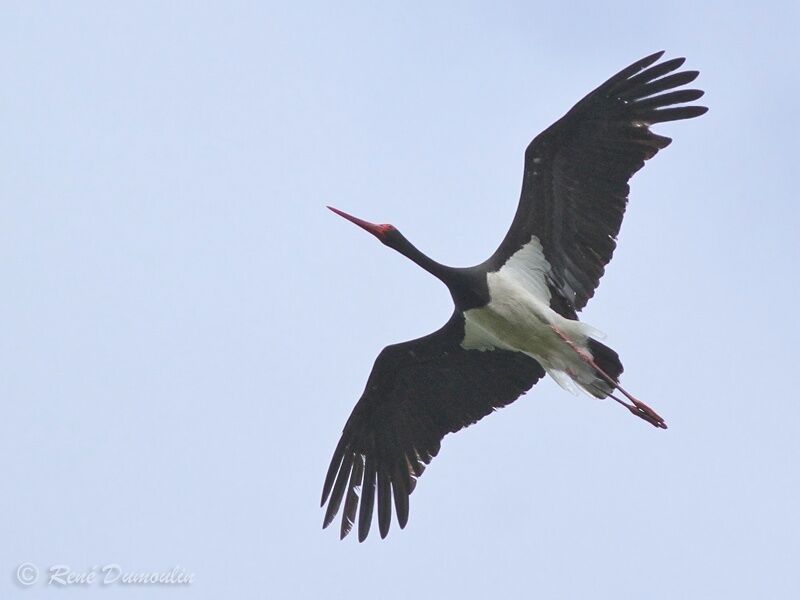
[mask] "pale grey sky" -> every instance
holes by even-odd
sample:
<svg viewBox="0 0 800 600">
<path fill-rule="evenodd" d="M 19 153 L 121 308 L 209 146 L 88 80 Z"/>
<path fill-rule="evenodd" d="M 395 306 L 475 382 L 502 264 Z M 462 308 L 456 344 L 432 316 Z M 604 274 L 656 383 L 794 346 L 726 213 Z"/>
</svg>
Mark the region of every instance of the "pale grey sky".
<svg viewBox="0 0 800 600">
<path fill-rule="evenodd" d="M 0 188 L 1 372 L 0 471 L 1 597 L 54 598 L 64 592 L 45 582 L 50 565 L 64 564 L 79 572 L 114 563 L 129 571 L 164 571 L 178 565 L 196 578 L 184 587 L 72 586 L 68 597 L 249 598 L 498 598 L 800 598 L 799 438 L 796 427 L 798 230 L 795 188 L 798 80 L 797 2 L 761 2 L 745 8 L 687 2 L 647 7 L 637 3 L 383 3 L 61 3 L 5 2 L 0 10 Z M 433 331 L 450 315 L 450 297 L 438 281 L 323 208 L 328 203 L 372 221 L 394 223 L 425 252 L 445 263 L 463 266 L 481 261 L 494 249 L 514 216 L 526 143 L 587 92 L 623 66 L 661 48 L 699 70 L 707 116 L 657 128 L 676 141 L 635 177 L 619 249 L 583 318 L 604 331 L 626 366 L 623 384 L 665 416 L 671 429 L 659 432 L 610 403 L 567 394 L 550 380 L 473 428 L 448 437 L 412 497 L 409 526 L 360 545 L 321 528 L 319 494 L 331 452 L 381 347 Z M 28 561 L 40 569 L 40 580 L 27 589 L 15 583 L 17 567 Z"/>
</svg>

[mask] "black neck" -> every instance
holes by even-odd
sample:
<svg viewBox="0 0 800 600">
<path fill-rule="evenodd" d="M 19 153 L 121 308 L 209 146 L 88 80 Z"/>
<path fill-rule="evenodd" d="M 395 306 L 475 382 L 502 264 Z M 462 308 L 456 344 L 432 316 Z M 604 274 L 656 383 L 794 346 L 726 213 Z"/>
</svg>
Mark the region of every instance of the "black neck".
<svg viewBox="0 0 800 600">
<path fill-rule="evenodd" d="M 442 281 L 449 286 L 450 276 L 454 270 L 450 267 L 440 264 L 423 253 L 419 250 L 404 237 L 400 236 L 398 240 L 392 244 L 393 248 L 416 264 Z"/>
<path fill-rule="evenodd" d="M 489 302 L 489 297 L 485 274 L 474 269 L 460 269 L 447 266 L 437 262 L 424 254 L 398 233 L 398 238 L 392 241 L 391 246 L 396 250 L 444 283 L 450 291 L 457 308 L 461 310 L 482 306 Z"/>
</svg>

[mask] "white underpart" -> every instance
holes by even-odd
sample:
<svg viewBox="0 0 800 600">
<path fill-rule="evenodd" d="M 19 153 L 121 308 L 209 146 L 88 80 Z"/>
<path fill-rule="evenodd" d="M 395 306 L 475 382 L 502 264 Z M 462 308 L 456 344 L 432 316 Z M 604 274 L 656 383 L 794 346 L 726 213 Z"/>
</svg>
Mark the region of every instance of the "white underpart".
<svg viewBox="0 0 800 600">
<path fill-rule="evenodd" d="M 534 235 L 529 242 L 507 260 L 501 269 L 486 276 L 491 300 L 485 307 L 465 311 L 465 336 L 461 346 L 466 349 L 490 350 L 497 348 L 522 352 L 536 359 L 559 385 L 572 392 L 590 385 L 596 380 L 595 372 L 578 354 L 575 350 L 555 333 L 554 326 L 580 349 L 590 355 L 587 345 L 587 337 L 602 337 L 601 333 L 589 325 L 563 317 L 550 308 L 550 295 L 546 280 L 550 265 L 545 258 L 539 241 Z"/>
</svg>

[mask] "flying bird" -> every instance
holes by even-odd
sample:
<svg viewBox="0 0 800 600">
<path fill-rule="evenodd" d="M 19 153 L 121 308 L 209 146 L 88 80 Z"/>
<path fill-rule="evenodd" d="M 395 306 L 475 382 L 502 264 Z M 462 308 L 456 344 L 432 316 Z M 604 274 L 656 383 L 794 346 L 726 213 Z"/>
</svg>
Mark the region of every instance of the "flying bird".
<svg viewBox="0 0 800 600">
<path fill-rule="evenodd" d="M 598 332 L 576 318 L 592 296 L 613 253 L 629 194 L 629 178 L 672 140 L 649 131 L 653 124 L 698 117 L 708 108 L 689 104 L 704 95 L 700 89 L 678 89 L 696 79 L 698 71 L 680 71 L 684 57 L 658 62 L 664 51 L 645 57 L 617 73 L 578 102 L 568 113 L 535 138 L 526 149 L 521 196 L 511 227 L 493 255 L 476 267 L 456 268 L 442 265 L 420 251 L 391 224 L 373 224 L 331 207 L 332 211 L 356 224 L 442 281 L 451 293 L 455 309 L 447 323 L 436 332 L 414 340 L 388 346 L 377 357 L 363 393 L 347 421 L 331 461 L 323 487 L 321 506 L 328 502 L 322 527 L 327 527 L 342 508 L 340 535 L 343 539 L 353 527 L 358 510 L 358 540 L 363 541 L 369 532 L 376 503 L 380 537 L 386 537 L 392 520 L 392 503 L 400 529 L 406 526 L 409 514 L 409 497 L 426 466 L 439 451 L 442 438 L 469 425 L 519 398 L 547 373 L 564 387 L 579 389 L 598 399 L 611 398 L 654 427 L 667 429 L 662 417 L 619 385 L 623 367 L 617 352 L 597 340 Z"/>
</svg>

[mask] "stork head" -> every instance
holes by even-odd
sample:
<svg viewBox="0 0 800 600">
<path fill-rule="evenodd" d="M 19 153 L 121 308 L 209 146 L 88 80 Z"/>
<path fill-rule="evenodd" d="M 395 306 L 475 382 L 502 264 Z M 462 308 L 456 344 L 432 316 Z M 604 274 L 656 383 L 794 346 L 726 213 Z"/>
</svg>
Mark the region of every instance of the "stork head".
<svg viewBox="0 0 800 600">
<path fill-rule="evenodd" d="M 404 239 L 395 226 L 390 224 L 376 224 L 360 219 L 333 207 L 329 206 L 327 208 L 333 212 L 355 224 L 373 235 L 386 245 L 396 249 L 399 242 Z"/>
<path fill-rule="evenodd" d="M 455 270 L 445 266 L 428 257 L 418 249 L 394 226 L 390 224 L 375 224 L 355 217 L 335 208 L 328 206 L 330 210 L 364 229 L 380 240 L 384 245 L 388 246 L 409 259 L 425 270 L 442 280 L 449 287 L 453 281 Z"/>
</svg>

